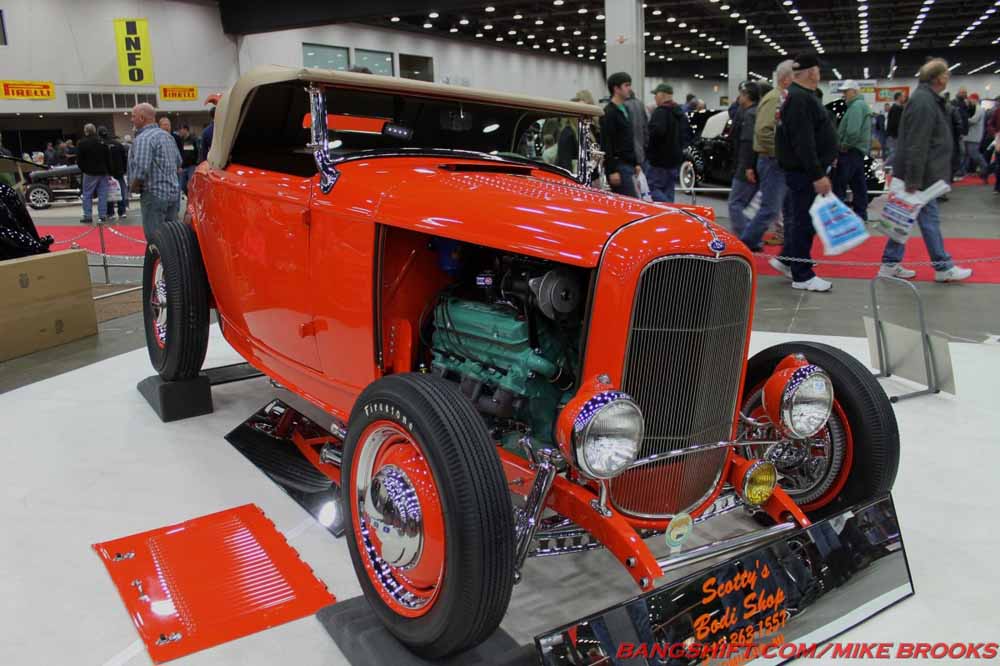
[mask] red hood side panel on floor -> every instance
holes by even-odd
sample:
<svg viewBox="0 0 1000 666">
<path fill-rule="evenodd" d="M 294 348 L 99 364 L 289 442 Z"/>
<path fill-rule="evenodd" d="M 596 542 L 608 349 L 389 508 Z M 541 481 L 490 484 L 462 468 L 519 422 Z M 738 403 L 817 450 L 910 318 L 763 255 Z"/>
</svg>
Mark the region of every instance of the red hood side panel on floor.
<svg viewBox="0 0 1000 666">
<path fill-rule="evenodd" d="M 249 504 L 185 522 L 93 545 L 104 563 L 154 663 L 164 662 L 315 613 L 335 600 L 259 507 Z"/>
</svg>

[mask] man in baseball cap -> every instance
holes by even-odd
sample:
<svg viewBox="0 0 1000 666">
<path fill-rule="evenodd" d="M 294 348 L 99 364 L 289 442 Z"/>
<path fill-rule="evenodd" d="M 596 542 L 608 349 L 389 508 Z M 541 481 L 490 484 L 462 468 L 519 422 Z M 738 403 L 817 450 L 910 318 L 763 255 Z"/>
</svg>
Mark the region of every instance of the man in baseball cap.
<svg viewBox="0 0 1000 666">
<path fill-rule="evenodd" d="M 776 128 L 776 153 L 780 166 L 784 170 L 794 213 L 791 228 L 785 230 L 785 252 L 788 256 L 806 260 L 811 259 L 811 247 L 815 233 L 809 210 L 817 194 L 828 194 L 833 190 L 829 175 L 831 167 L 838 154 L 837 132 L 821 100 L 822 94 L 818 89 L 820 81 L 820 62 L 814 54 L 803 54 L 793 58 L 793 83 L 789 86 L 787 99 L 780 109 L 780 119 Z M 815 275 L 811 262 L 798 261 L 791 264 L 792 288 L 802 290 L 825 292 L 832 288 L 832 284 Z"/>
<path fill-rule="evenodd" d="M 852 209 L 862 219 L 867 220 L 868 193 L 865 171 L 865 157 L 869 154 L 871 146 L 872 111 L 859 91 L 859 86 L 853 79 L 842 82 L 841 89 L 845 103 L 845 110 L 838 126 L 838 137 L 839 153 L 834 180 L 834 192 L 842 201 L 846 199 L 847 191 L 850 187 L 852 194 Z"/>
<path fill-rule="evenodd" d="M 687 117 L 680 106 L 673 101 L 673 87 L 665 83 L 661 83 L 653 89 L 656 105 L 649 119 L 649 141 L 646 153 L 649 167 L 646 175 L 653 201 L 662 202 L 673 202 L 681 164 L 684 160 L 683 152 L 691 133 Z"/>
</svg>

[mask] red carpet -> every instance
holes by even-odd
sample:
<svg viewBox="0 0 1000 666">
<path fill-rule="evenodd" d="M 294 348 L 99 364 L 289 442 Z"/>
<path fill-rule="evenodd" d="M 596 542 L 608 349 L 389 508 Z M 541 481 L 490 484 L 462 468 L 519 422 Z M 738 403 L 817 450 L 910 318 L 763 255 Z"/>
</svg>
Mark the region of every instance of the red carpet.
<svg viewBox="0 0 1000 666">
<path fill-rule="evenodd" d="M 106 252 L 110 255 L 121 256 L 143 256 L 145 252 L 145 243 L 144 234 L 141 226 L 129 226 L 109 225 L 104 228 L 104 236 Z M 90 230 L 86 236 L 75 241 L 80 248 L 99 253 L 101 249 L 100 235 L 96 225 L 89 225 L 79 224 L 75 226 L 44 226 L 36 225 L 39 235 L 52 235 L 56 242 L 53 249 L 60 250 L 69 249 L 70 245 L 62 241 L 69 241 Z M 120 234 L 129 237 L 124 239 Z"/>
<path fill-rule="evenodd" d="M 987 186 L 979 176 L 972 174 L 970 174 L 959 180 L 952 183 L 952 187 L 961 187 L 976 186 L 985 187 Z M 989 178 L 988 185 L 992 186 L 995 182 L 996 176 L 992 175 Z"/>
<path fill-rule="evenodd" d="M 848 266 L 832 264 L 824 265 L 824 261 L 838 262 L 855 261 L 879 263 L 886 240 L 884 236 L 874 235 L 860 246 L 840 255 L 829 257 L 824 257 L 821 243 L 817 237 L 812 250 L 812 257 L 820 263 L 815 270 L 818 275 L 825 278 L 847 278 L 870 279 L 876 274 L 879 266 Z M 964 259 L 986 257 L 1000 257 L 1000 239 L 945 238 L 945 247 L 957 265 L 974 269 L 974 274 L 965 282 L 986 283 L 1000 283 L 1000 260 L 989 262 L 965 263 Z M 930 261 L 922 238 L 918 235 L 907 242 L 903 265 L 917 271 L 916 281 L 934 281 L 934 271 L 931 266 L 913 266 L 912 262 Z M 779 275 L 769 266 L 766 257 L 758 257 L 757 265 L 761 275 Z M 765 246 L 765 252 L 772 255 L 780 254 L 780 246 Z"/>
</svg>

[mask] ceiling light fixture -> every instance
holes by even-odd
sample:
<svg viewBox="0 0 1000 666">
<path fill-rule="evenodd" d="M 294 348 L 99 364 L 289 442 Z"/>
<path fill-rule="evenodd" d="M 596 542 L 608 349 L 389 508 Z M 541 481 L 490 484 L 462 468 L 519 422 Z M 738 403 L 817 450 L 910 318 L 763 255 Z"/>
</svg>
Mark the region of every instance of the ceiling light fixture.
<svg viewBox="0 0 1000 666">
<path fill-rule="evenodd" d="M 996 0 L 994 7 L 988 9 L 968 26 L 965 30 L 953 39 L 949 46 L 954 47 L 958 45 L 961 41 L 984 22 L 988 20 L 992 14 L 996 12 L 995 7 L 1000 7 L 1000 0 Z"/>
<path fill-rule="evenodd" d="M 394 17 L 391 17 L 390 21 L 395 23 L 400 21 L 400 17 L 396 16 L 392 16 Z"/>
<path fill-rule="evenodd" d="M 428 29 L 433 27 L 433 24 L 432 24 L 428 22 L 423 24 L 423 28 Z"/>
<path fill-rule="evenodd" d="M 975 74 L 995 64 L 997 61 L 991 61 L 983 65 L 968 72 L 969 75 Z"/>
<path fill-rule="evenodd" d="M 435 11 L 433 11 L 428 14 L 428 18 L 435 19 L 439 17 L 439 13 Z"/>
<path fill-rule="evenodd" d="M 958 67 L 961 66 L 962 63 L 960 62 L 958 62 L 954 64 L 948 67 L 949 71 L 952 71 Z"/>
</svg>

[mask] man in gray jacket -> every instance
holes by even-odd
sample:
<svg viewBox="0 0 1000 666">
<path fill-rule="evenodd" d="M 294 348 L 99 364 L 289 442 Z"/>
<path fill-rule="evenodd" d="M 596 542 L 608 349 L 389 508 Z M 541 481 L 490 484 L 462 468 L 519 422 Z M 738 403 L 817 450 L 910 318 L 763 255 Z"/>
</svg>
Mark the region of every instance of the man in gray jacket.
<svg viewBox="0 0 1000 666">
<path fill-rule="evenodd" d="M 647 164 L 645 151 L 648 145 L 649 136 L 648 123 L 649 119 L 646 108 L 642 101 L 638 99 L 633 91 L 630 97 L 623 102 L 628 110 L 629 119 L 632 125 L 636 159 L 636 165 L 644 172 L 647 168 Z M 640 185 L 636 182 L 637 191 Z"/>
<path fill-rule="evenodd" d="M 907 192 L 915 192 L 926 188 L 939 180 L 950 181 L 954 143 L 950 117 L 943 94 L 951 77 L 947 62 L 942 59 L 934 59 L 927 62 L 919 71 L 919 85 L 908 101 L 901 118 L 893 176 L 904 181 Z M 940 228 L 939 203 L 933 199 L 921 209 L 917 220 L 929 255 L 934 264 L 936 282 L 951 282 L 965 280 L 973 274 L 971 269 L 956 267 L 945 250 Z M 900 265 L 906 246 L 889 239 L 884 250 L 879 275 L 911 279 L 917 273 Z"/>
</svg>

